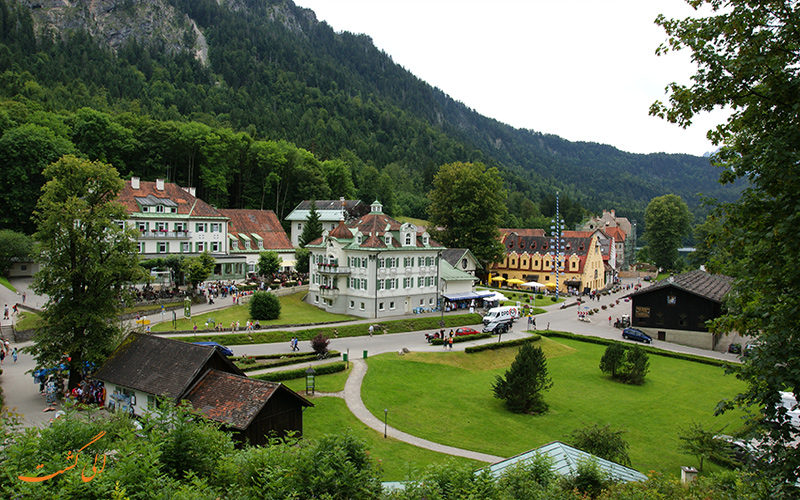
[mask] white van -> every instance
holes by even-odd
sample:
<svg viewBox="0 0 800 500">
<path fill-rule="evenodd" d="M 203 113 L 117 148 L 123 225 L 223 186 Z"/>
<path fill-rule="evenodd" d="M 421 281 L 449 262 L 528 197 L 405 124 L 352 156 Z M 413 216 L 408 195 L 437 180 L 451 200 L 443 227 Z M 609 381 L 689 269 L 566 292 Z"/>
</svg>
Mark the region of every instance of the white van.
<svg viewBox="0 0 800 500">
<path fill-rule="evenodd" d="M 485 325 L 491 322 L 504 321 L 513 322 L 513 320 L 519 318 L 519 308 L 515 306 L 502 306 L 500 307 L 491 308 L 482 320 Z"/>
</svg>

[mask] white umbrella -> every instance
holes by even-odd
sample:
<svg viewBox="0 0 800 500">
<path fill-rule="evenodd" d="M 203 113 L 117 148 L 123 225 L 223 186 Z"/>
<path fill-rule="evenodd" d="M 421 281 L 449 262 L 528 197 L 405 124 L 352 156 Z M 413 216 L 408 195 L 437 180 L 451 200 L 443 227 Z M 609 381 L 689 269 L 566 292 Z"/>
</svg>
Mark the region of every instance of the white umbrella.
<svg viewBox="0 0 800 500">
<path fill-rule="evenodd" d="M 535 281 L 531 281 L 533 282 L 529 282 L 519 285 L 523 287 L 538 288 L 543 288 L 546 286 L 543 284 L 539 283 Z"/>
</svg>

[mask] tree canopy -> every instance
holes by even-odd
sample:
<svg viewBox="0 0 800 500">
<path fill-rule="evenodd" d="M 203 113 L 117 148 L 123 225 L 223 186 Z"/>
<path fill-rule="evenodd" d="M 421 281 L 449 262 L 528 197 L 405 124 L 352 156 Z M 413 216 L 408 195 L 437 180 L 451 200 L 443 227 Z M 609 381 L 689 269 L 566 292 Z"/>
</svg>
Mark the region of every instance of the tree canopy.
<svg viewBox="0 0 800 500">
<path fill-rule="evenodd" d="M 495 262 L 501 258 L 504 248 L 499 239 L 500 235 L 498 229 L 506 213 L 505 199 L 507 195 L 498 171 L 495 167 L 487 168 L 483 163 L 456 163 L 442 165 L 433 182 L 433 190 L 428 194 L 432 204 L 428 207 L 430 227 L 442 227 L 434 236 L 447 247 L 469 249 L 483 263 Z"/>
<path fill-rule="evenodd" d="M 258 270 L 258 274 L 261 276 L 270 276 L 280 271 L 282 264 L 282 259 L 276 251 L 263 251 L 259 253 Z"/>
<path fill-rule="evenodd" d="M 34 279 L 33 288 L 37 293 L 48 297 L 34 341 L 33 350 L 38 366 L 49 366 L 62 362 L 65 352 L 70 358 L 70 386 L 74 385 L 84 368 L 84 362 L 99 363 L 115 348 L 119 339 L 120 327 L 116 319 L 123 304 L 125 287 L 143 277 L 136 250 L 136 230 L 124 224 L 127 210 L 115 200 L 124 184 L 115 169 L 101 162 L 93 162 L 72 156 L 66 156 L 45 168 L 44 175 L 48 180 L 39 199 L 35 215 L 37 224 L 35 255 L 41 266 Z"/>
<path fill-rule="evenodd" d="M 680 197 L 673 194 L 669 194 L 655 198 L 648 204 L 645 214 L 647 246 L 649 256 L 657 267 L 666 270 L 674 269 L 679 258 L 678 250 L 684 237 L 690 233 L 692 216 L 687 206 Z"/>
<path fill-rule="evenodd" d="M 769 483 L 774 498 L 797 493 L 788 491 L 800 476 L 800 455 L 788 444 L 798 437 L 798 430 L 789 425 L 780 410 L 778 391 L 787 390 L 800 398 L 800 371 L 790 368 L 800 366 L 800 344 L 795 340 L 800 319 L 800 295 L 796 292 L 800 276 L 796 230 L 800 222 L 800 112 L 800 37 L 800 7 L 796 1 L 694 0 L 689 3 L 695 7 L 708 6 L 713 14 L 680 20 L 657 18 L 669 38 L 659 49 L 659 53 L 688 49 L 698 67 L 690 85 L 669 84 L 669 103 L 655 102 L 650 112 L 686 128 L 698 113 L 725 106 L 732 111 L 726 122 L 707 133 L 719 150 L 712 159 L 722 170 L 720 180 L 725 184 L 741 178 L 748 182 L 738 202 L 718 205 L 719 215 L 724 218 L 717 241 L 719 271 L 734 277 L 733 290 L 727 297 L 727 311 L 714 325 L 715 332 L 735 332 L 760 339 L 761 347 L 734 370 L 749 388 L 735 400 L 738 405 L 754 405 L 756 413 L 763 411 L 767 420 L 784 424 L 762 430 L 771 437 L 761 442 L 772 458 L 760 462 L 761 477 Z"/>
<path fill-rule="evenodd" d="M 310 201 L 311 206 L 309 214 L 303 227 L 303 229 L 298 241 L 300 247 L 305 248 L 307 244 L 322 236 L 322 225 L 319 218 L 319 214 L 316 208 L 315 199 Z"/>
</svg>

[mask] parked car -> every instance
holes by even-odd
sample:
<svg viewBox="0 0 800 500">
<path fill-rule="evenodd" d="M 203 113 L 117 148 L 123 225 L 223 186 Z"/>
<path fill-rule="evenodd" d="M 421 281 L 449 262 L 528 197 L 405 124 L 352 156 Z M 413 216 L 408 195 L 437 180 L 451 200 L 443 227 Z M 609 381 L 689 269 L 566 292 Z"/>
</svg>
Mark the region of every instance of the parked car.
<svg viewBox="0 0 800 500">
<path fill-rule="evenodd" d="M 745 357 L 751 355 L 754 350 L 760 347 L 761 343 L 760 341 L 753 341 L 751 342 L 747 342 L 744 347 L 741 353 L 742 356 Z"/>
<path fill-rule="evenodd" d="M 740 354 L 742 352 L 742 348 L 741 344 L 737 343 L 731 343 L 728 348 L 728 353 L 736 354 Z"/>
<path fill-rule="evenodd" d="M 220 352 L 222 354 L 227 357 L 233 356 L 233 351 L 229 348 L 221 345 L 216 342 L 210 341 L 201 341 L 199 342 L 193 342 L 193 344 L 205 346 L 209 346 L 217 348 Z"/>
<path fill-rule="evenodd" d="M 483 332 L 486 333 L 500 334 L 508 332 L 511 326 L 511 323 L 507 321 L 495 321 L 488 324 L 483 328 Z"/>
<path fill-rule="evenodd" d="M 482 333 L 474 329 L 466 327 L 460 327 L 462 328 L 457 328 L 455 331 L 455 335 L 458 336 L 462 336 L 479 334 Z"/>
<path fill-rule="evenodd" d="M 637 328 L 625 328 L 622 333 L 623 339 L 627 339 L 639 341 L 649 344 L 652 342 L 652 337 L 651 337 Z"/>
</svg>

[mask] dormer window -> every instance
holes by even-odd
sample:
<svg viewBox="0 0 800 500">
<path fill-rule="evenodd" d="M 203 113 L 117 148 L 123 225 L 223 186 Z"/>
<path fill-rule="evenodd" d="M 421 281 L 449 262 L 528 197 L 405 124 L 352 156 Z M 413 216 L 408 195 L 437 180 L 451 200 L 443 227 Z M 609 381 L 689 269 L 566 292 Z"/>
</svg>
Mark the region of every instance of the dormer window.
<svg viewBox="0 0 800 500">
<path fill-rule="evenodd" d="M 357 244 L 361 245 L 362 243 L 362 236 L 360 235 L 358 236 L 357 237 Z"/>
<path fill-rule="evenodd" d="M 386 235 L 385 238 L 385 244 L 387 245 L 391 245 L 392 243 L 392 239 L 391 235 Z"/>
<path fill-rule="evenodd" d="M 523 241 L 521 242 L 520 243 L 520 248 L 523 249 L 525 248 L 525 242 Z"/>
<path fill-rule="evenodd" d="M 412 244 L 411 239 L 411 235 L 410 233 L 406 233 L 405 238 L 405 245 L 408 246 Z"/>
<path fill-rule="evenodd" d="M 162 205 L 157 205 L 155 208 L 157 213 L 164 213 L 164 206 Z"/>
<path fill-rule="evenodd" d="M 531 244 L 530 248 L 532 249 L 536 249 L 537 245 L 536 241 L 533 241 Z"/>
<path fill-rule="evenodd" d="M 426 235 L 427 236 L 423 236 L 423 243 L 424 245 L 428 245 L 429 243 L 429 237 Z"/>
</svg>

